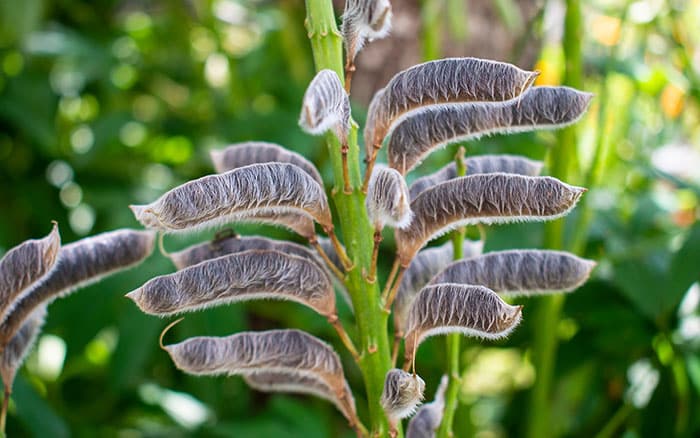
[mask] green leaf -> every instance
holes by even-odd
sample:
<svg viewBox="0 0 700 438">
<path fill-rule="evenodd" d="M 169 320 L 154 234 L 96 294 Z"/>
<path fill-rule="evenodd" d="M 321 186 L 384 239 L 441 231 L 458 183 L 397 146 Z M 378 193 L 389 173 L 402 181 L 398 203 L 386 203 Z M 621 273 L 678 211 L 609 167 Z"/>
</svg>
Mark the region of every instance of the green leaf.
<svg viewBox="0 0 700 438">
<path fill-rule="evenodd" d="M 696 223 L 691 229 L 683 245 L 678 252 L 674 254 L 671 262 L 670 273 L 670 285 L 668 289 L 669 299 L 678 304 L 690 286 L 695 282 L 700 280 L 700 223 Z"/>
<path fill-rule="evenodd" d="M 59 438 L 62 437 L 68 437 L 70 434 L 68 427 L 58 415 L 53 411 L 49 405 L 35 390 L 31 385 L 19 375 L 14 385 L 13 397 L 17 411 L 17 415 L 31 435 L 38 438 L 49 437 Z"/>
</svg>

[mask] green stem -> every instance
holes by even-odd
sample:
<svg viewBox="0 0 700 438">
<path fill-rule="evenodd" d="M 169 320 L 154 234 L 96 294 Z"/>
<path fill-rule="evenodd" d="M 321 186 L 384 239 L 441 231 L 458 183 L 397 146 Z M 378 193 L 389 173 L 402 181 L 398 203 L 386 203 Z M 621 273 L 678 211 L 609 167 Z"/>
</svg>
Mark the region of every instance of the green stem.
<svg viewBox="0 0 700 438">
<path fill-rule="evenodd" d="M 391 365 L 387 325 L 388 314 L 382 311 L 377 283 L 367 282 L 363 273 L 369 272 L 373 245 L 373 229 L 367 217 L 364 205 L 365 197 L 359 189 L 361 181 L 357 127 L 353 126 L 348 139 L 348 152 L 347 157 L 352 194 L 343 193 L 343 169 L 340 144 L 332 134 L 327 136 L 335 183 L 333 197 L 344 243 L 348 254 L 354 265 L 347 274 L 345 283 L 352 300 L 360 339 L 359 345 L 360 355 L 359 366 L 363 375 L 366 388 L 371 429 L 373 436 L 386 436 L 388 432 L 388 423 L 380 402 L 385 376 Z M 306 24 L 317 71 L 326 68 L 336 71 L 342 82 L 344 71 L 342 52 L 342 39 L 338 31 L 331 0 L 306 0 L 307 13 Z"/>
<path fill-rule="evenodd" d="M 608 438 L 616 436 L 616 432 L 622 425 L 626 419 L 634 410 L 632 404 L 624 403 L 616 412 L 613 416 L 603 428 L 596 436 L 595 438 Z"/>
</svg>

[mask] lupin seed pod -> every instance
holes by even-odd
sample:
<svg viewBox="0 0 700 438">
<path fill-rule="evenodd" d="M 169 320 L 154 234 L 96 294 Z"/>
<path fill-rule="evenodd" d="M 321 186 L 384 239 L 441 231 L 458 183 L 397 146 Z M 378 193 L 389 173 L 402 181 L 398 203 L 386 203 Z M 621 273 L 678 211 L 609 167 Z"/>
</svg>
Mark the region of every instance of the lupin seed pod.
<svg viewBox="0 0 700 438">
<path fill-rule="evenodd" d="M 60 244 L 60 236 L 57 223 L 54 222 L 51 232 L 45 238 L 28 240 L 9 250 L 0 261 L 0 322 L 5 316 L 10 310 L 15 300 L 28 288 L 39 280 L 54 267 L 58 255 Z"/>
<path fill-rule="evenodd" d="M 385 380 L 382 395 L 380 400 L 381 404 L 389 419 L 394 422 L 411 416 L 422 402 L 424 395 L 425 383 L 420 376 L 395 368 L 388 371 Z"/>
<path fill-rule="evenodd" d="M 350 128 L 350 107 L 349 98 L 337 74 L 333 70 L 325 69 L 319 71 L 308 87 L 304 96 L 301 115 L 299 120 L 299 124 L 305 132 L 314 135 L 321 135 L 331 129 L 343 144 L 347 143 L 347 138 Z"/>
<path fill-rule="evenodd" d="M 333 229 L 330 211 L 325 193 L 320 185 L 302 169 L 295 165 L 287 163 L 261 163 L 238 168 L 222 174 L 210 175 L 188 182 L 167 192 L 156 201 L 148 205 L 130 206 L 136 217 L 145 227 L 168 232 L 191 230 L 221 224 L 233 220 L 259 220 L 266 217 L 272 220 L 279 213 L 292 213 L 313 218 L 326 229 Z"/>
<path fill-rule="evenodd" d="M 154 315 L 164 316 L 181 313 L 244 300 L 262 299 L 290 300 L 306 305 L 324 316 L 328 317 L 336 314 L 336 303 L 332 282 L 328 275 L 315 261 L 273 250 L 249 250 L 205 261 L 168 275 L 159 276 L 150 280 L 141 287 L 126 295 L 133 300 L 143 312 Z"/>
<path fill-rule="evenodd" d="M 412 304 L 405 330 L 405 367 L 412 362 L 419 344 L 428 337 L 440 334 L 459 333 L 479 338 L 498 339 L 507 336 L 521 321 L 521 306 L 512 306 L 503 301 L 494 291 L 482 286 L 464 285 L 447 283 L 427 286 L 422 289 Z"/>
<path fill-rule="evenodd" d="M 466 260 L 457 261 L 451 264 L 431 280 L 429 284 L 452 283 L 482 285 L 504 296 L 527 296 L 572 291 L 587 281 L 595 265 L 593 261 L 580 258 L 567 252 L 548 250 L 510 250 L 489 253 Z"/>
<path fill-rule="evenodd" d="M 514 155 L 484 155 L 470 157 L 463 160 L 467 175 L 483 174 L 490 173 L 503 173 L 516 174 L 528 176 L 535 176 L 539 175 L 543 166 L 542 162 Z M 411 199 L 415 199 L 422 191 L 439 184 L 458 177 L 455 162 L 451 162 L 440 170 L 432 174 L 416 179 L 409 188 Z"/>
<path fill-rule="evenodd" d="M 409 225 L 412 217 L 412 213 L 410 209 L 410 200 L 408 188 L 402 175 L 395 170 L 384 166 L 376 166 L 369 181 L 365 205 L 369 218 L 376 230 L 381 230 L 386 225 L 396 228 L 404 228 Z"/>
<path fill-rule="evenodd" d="M 31 350 L 43 326 L 46 315 L 46 305 L 41 305 L 35 309 L 23 323 L 20 328 L 0 353 L 0 375 L 6 389 L 11 389 L 15 377 L 17 372 L 21 367 L 27 355 Z"/>
<path fill-rule="evenodd" d="M 414 216 L 408 228 L 396 230 L 397 250 L 402 266 L 407 267 L 414 256 L 428 241 L 458 227 L 480 223 L 503 223 L 521 221 L 540 221 L 554 219 L 565 215 L 574 208 L 585 189 L 571 186 L 551 177 L 532 177 L 500 173 L 467 176 L 453 179 L 423 191 L 410 203 Z"/>
<path fill-rule="evenodd" d="M 346 50 L 346 57 L 352 63 L 357 55 L 364 45 L 366 41 L 370 41 L 386 37 L 389 33 L 391 29 L 392 8 L 389 0 L 346 0 L 345 5 L 345 9 L 342 18 L 341 32 L 344 39 Z"/>
<path fill-rule="evenodd" d="M 437 430 L 441 424 L 442 420 L 445 402 L 444 399 L 448 381 L 447 375 L 443 375 L 435 395 L 434 401 L 424 405 L 419 408 L 414 417 L 410 421 L 406 433 L 406 438 L 434 438 Z"/>
<path fill-rule="evenodd" d="M 274 162 L 285 163 L 290 163 L 296 165 L 305 171 L 323 187 L 323 181 L 317 169 L 311 162 L 301 155 L 285 148 L 280 145 L 267 142 L 251 141 L 249 142 L 237 143 L 220 150 L 216 149 L 210 151 L 210 157 L 217 173 L 223 173 L 238 168 L 254 164 Z"/>
<path fill-rule="evenodd" d="M 592 95 L 566 87 L 533 87 L 517 99 L 504 102 L 492 102 L 434 106 L 408 116 L 394 127 L 388 143 L 387 152 L 390 167 L 397 169 L 401 174 L 405 174 L 417 166 L 427 156 L 434 151 L 450 143 L 474 139 L 484 135 L 499 133 L 510 133 L 557 128 L 570 125 L 578 121 L 588 108 Z"/>
</svg>

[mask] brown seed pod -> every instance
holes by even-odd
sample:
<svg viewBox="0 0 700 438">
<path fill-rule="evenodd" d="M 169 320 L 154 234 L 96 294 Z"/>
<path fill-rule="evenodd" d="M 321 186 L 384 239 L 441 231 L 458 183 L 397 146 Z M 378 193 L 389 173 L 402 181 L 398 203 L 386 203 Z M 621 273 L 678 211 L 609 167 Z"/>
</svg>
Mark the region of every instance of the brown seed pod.
<svg viewBox="0 0 700 438">
<path fill-rule="evenodd" d="M 297 153 L 284 148 L 280 145 L 267 142 L 251 141 L 249 142 L 237 143 L 220 150 L 216 149 L 210 151 L 210 156 L 217 173 L 223 173 L 238 168 L 253 164 L 273 162 L 290 163 L 298 166 L 305 171 L 323 187 L 323 181 L 317 169 L 311 162 L 301 155 Z"/>
<path fill-rule="evenodd" d="M 337 74 L 333 70 L 325 69 L 318 72 L 308 87 L 304 96 L 301 115 L 299 120 L 299 124 L 305 132 L 314 135 L 321 135 L 331 129 L 342 143 L 346 143 L 350 127 L 350 107 L 349 98 Z"/>
<path fill-rule="evenodd" d="M 389 419 L 394 422 L 411 416 L 422 402 L 424 395 L 425 383 L 420 376 L 395 368 L 388 371 L 385 380 L 382 395 L 380 400 L 381 404 Z"/>
<path fill-rule="evenodd" d="M 342 19 L 341 33 L 344 39 L 346 50 L 346 56 L 351 64 L 366 42 L 386 37 L 389 33 L 391 29 L 392 8 L 389 0 L 347 0 L 345 3 L 345 8 Z"/>
<path fill-rule="evenodd" d="M 454 283 L 484 286 L 504 296 L 525 296 L 563 292 L 569 292 L 577 288 L 586 281 L 595 265 L 593 261 L 580 258 L 567 252 L 547 250 L 508 250 L 489 253 L 466 260 L 455 261 L 431 280 L 429 284 Z"/>
<path fill-rule="evenodd" d="M 566 126 L 578 121 L 587 109 L 592 97 L 591 93 L 585 93 L 566 87 L 533 87 L 519 98 L 506 102 L 475 103 L 434 106 L 408 116 L 394 127 L 388 143 L 388 153 L 389 166 L 405 174 L 415 167 L 430 153 L 450 143 L 478 138 L 483 135 L 498 133 L 511 133 Z"/>
<path fill-rule="evenodd" d="M 423 191 L 411 202 L 411 208 L 414 213 L 413 219 L 408 228 L 396 230 L 397 250 L 402 266 L 407 267 L 414 256 L 428 241 L 458 227 L 480 223 L 502 223 L 520 221 L 536 221 L 549 220 L 566 215 L 576 204 L 585 189 L 571 186 L 551 177 L 533 177 L 500 173 L 474 175 L 453 179 Z"/>
<path fill-rule="evenodd" d="M 0 261 L 0 321 L 4 318 L 6 313 L 10 311 L 13 303 L 26 289 L 39 280 L 54 267 L 60 247 L 60 236 L 57 224 L 54 221 L 52 230 L 47 236 L 41 239 L 33 239 L 25 241 L 8 251 Z"/>
<path fill-rule="evenodd" d="M 506 336 L 520 323 L 522 306 L 512 306 L 503 301 L 494 291 L 482 286 L 464 285 L 447 283 L 427 286 L 423 288 L 412 304 L 405 331 L 405 369 L 412 362 L 418 347 L 422 341 L 428 337 L 440 334 L 459 333 L 479 338 L 498 339 Z"/>
<path fill-rule="evenodd" d="M 532 85 L 539 73 L 522 70 L 511 64 L 474 58 L 450 58 L 427 62 L 414 66 L 395 75 L 375 98 L 370 105 L 364 135 L 366 148 L 370 153 L 373 147 L 379 147 L 391 126 L 401 115 L 420 107 L 451 102 L 490 102 L 514 99 Z"/>
<path fill-rule="evenodd" d="M 467 175 L 483 174 L 488 173 L 506 173 L 523 175 L 528 176 L 535 176 L 539 175 L 543 165 L 542 161 L 537 161 L 514 155 L 485 155 L 466 158 L 464 161 Z M 417 195 L 426 189 L 446 181 L 456 178 L 457 174 L 456 164 L 452 162 L 435 173 L 416 179 L 409 188 L 411 199 L 415 199 Z"/>
<path fill-rule="evenodd" d="M 156 235 L 152 232 L 121 229 L 92 236 L 61 247 L 56 265 L 37 285 L 28 291 L 20 298 L 0 326 L 0 346 L 6 345 L 17 332 L 28 317 L 37 307 L 48 304 L 55 299 L 66 295 L 77 289 L 93 283 L 108 275 L 131 267 L 141 262 L 152 252 Z"/>
<path fill-rule="evenodd" d="M 403 276 L 393 305 L 394 324 L 397 332 L 401 333 L 406 321 L 412 303 L 418 293 L 433 277 L 454 261 L 453 243 L 449 241 L 440 246 L 419 251 L 413 260 Z M 463 257 L 467 259 L 480 255 L 483 249 L 483 241 L 473 241 L 465 239 L 463 243 Z"/>
<path fill-rule="evenodd" d="M 375 167 L 369 182 L 365 205 L 369 218 L 376 230 L 381 230 L 386 225 L 396 228 L 404 228 L 409 225 L 412 217 L 408 188 L 402 175 L 395 170 L 382 166 Z"/>
<path fill-rule="evenodd" d="M 10 340 L 5 348 L 0 353 L 0 374 L 6 390 L 11 389 L 16 373 L 21 367 L 27 355 L 31 350 L 44 323 L 46 313 L 46 306 L 43 305 L 36 308 L 23 323 L 18 331 Z"/>
<path fill-rule="evenodd" d="M 326 229 L 332 229 L 333 225 L 327 199 L 322 187 L 302 169 L 295 165 L 287 163 L 262 163 L 243 167 L 221 174 L 206 176 L 174 188 L 149 205 L 130 206 L 138 220 L 146 227 L 169 232 L 189 230 L 221 224 L 233 220 L 243 221 L 273 219 L 280 213 L 312 217 Z"/>
<path fill-rule="evenodd" d="M 444 398 L 448 380 L 447 376 L 443 374 L 433 402 L 421 406 L 414 417 L 410 421 L 406 433 L 406 438 L 434 438 L 436 430 L 438 429 L 442 421 L 444 406 Z"/>
<path fill-rule="evenodd" d="M 165 316 L 243 300 L 262 299 L 291 300 L 306 305 L 324 316 L 328 317 L 336 314 L 335 296 L 331 280 L 326 272 L 314 261 L 293 255 L 271 250 L 249 250 L 205 261 L 168 275 L 158 276 L 126 296 L 135 302 L 143 312 L 154 315 Z"/>
</svg>

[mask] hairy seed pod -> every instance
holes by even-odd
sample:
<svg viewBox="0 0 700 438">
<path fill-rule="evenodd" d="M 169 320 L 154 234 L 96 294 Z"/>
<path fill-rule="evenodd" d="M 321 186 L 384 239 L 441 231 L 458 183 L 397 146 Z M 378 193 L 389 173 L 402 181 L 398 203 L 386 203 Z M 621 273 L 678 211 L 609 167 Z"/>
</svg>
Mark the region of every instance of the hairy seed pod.
<svg viewBox="0 0 700 438">
<path fill-rule="evenodd" d="M 421 290 L 411 307 L 405 330 L 405 359 L 407 364 L 411 362 L 420 343 L 428 337 L 440 334 L 459 333 L 479 338 L 498 339 L 507 336 L 521 321 L 521 306 L 512 306 L 503 301 L 496 293 L 486 287 L 446 283 L 427 286 Z"/>
<path fill-rule="evenodd" d="M 394 325 L 399 333 L 403 328 L 411 305 L 416 296 L 425 285 L 438 273 L 451 264 L 454 260 L 453 243 L 449 241 L 440 246 L 426 249 L 419 252 L 408 267 L 401 281 L 393 306 Z M 480 255 L 483 250 L 484 241 L 473 241 L 465 239 L 463 243 L 463 257 L 467 259 Z"/>
<path fill-rule="evenodd" d="M 567 252 L 547 250 L 510 250 L 489 253 L 469 259 L 454 262 L 433 278 L 429 284 L 448 283 L 455 283 L 485 286 L 504 296 L 525 296 L 563 292 L 569 292 L 577 288 L 586 281 L 595 265 L 593 261 L 580 258 Z"/>
<path fill-rule="evenodd" d="M 272 219 L 279 213 L 292 213 L 313 218 L 325 228 L 330 230 L 333 226 L 326 196 L 321 186 L 298 166 L 287 163 L 262 163 L 243 167 L 221 174 L 206 176 L 186 183 L 171 190 L 149 205 L 130 206 L 139 222 L 148 228 L 171 232 L 188 230 L 217 225 L 233 220 L 249 220 L 266 216 Z"/>
<path fill-rule="evenodd" d="M 143 312 L 154 315 L 165 316 L 245 300 L 262 299 L 290 300 L 306 305 L 324 316 L 328 317 L 336 314 L 335 296 L 331 279 L 316 261 L 272 250 L 249 250 L 205 261 L 168 275 L 153 278 L 137 290 L 126 295 L 135 302 Z"/>
<path fill-rule="evenodd" d="M 7 345 L 0 353 L 0 376 L 4 384 L 5 388 L 11 388 L 17 371 L 20 369 L 27 355 L 31 350 L 44 323 L 46 313 L 46 305 L 41 305 L 34 310 L 24 322 L 18 331 L 10 340 Z"/>
<path fill-rule="evenodd" d="M 275 209 L 271 210 L 260 210 L 252 212 L 248 215 L 244 215 L 235 218 L 237 221 L 253 223 L 259 223 L 269 225 L 282 227 L 292 231 L 307 239 L 312 240 L 316 237 L 316 233 L 314 219 L 309 215 L 292 211 L 281 211 Z"/>
<path fill-rule="evenodd" d="M 574 208 L 585 189 L 571 186 L 551 177 L 536 177 L 499 173 L 474 175 L 453 179 L 423 191 L 410 203 L 414 216 L 408 228 L 396 230 L 397 251 L 403 266 L 407 266 L 420 248 L 430 240 L 458 227 L 480 223 L 503 223 L 521 221 L 538 221 L 554 219 L 565 215 Z"/>
<path fill-rule="evenodd" d="M 388 371 L 385 380 L 383 390 L 380 401 L 383 408 L 389 418 L 395 421 L 410 417 L 421 403 L 424 397 L 425 383 L 421 377 L 395 368 Z"/>
<path fill-rule="evenodd" d="M 41 239 L 34 239 L 28 240 L 9 250 L 0 261 L 0 321 L 4 318 L 6 312 L 10 311 L 13 303 L 25 290 L 40 279 L 54 267 L 60 247 L 60 236 L 57 224 L 54 222 L 52 230 L 47 236 Z"/>
<path fill-rule="evenodd" d="M 341 32 L 345 43 L 347 60 L 353 61 L 366 42 L 386 37 L 389 33 L 391 29 L 392 8 L 389 0 L 346 0 L 345 5 L 345 9 L 342 18 Z"/>
<path fill-rule="evenodd" d="M 210 151 L 210 157 L 217 173 L 223 173 L 238 168 L 253 164 L 273 162 L 290 163 L 298 166 L 304 170 L 323 187 L 323 181 L 317 169 L 311 162 L 301 155 L 297 153 L 284 148 L 280 145 L 267 142 L 252 141 L 233 144 L 221 150 L 216 149 Z"/>
<path fill-rule="evenodd" d="M 414 66 L 395 75 L 384 88 L 379 97 L 370 106 L 364 134 L 367 148 L 381 144 L 391 126 L 401 115 L 420 107 L 451 102 L 485 102 L 506 101 L 517 97 L 532 85 L 539 73 L 522 70 L 512 64 L 474 58 L 450 58 L 427 62 Z"/>
<path fill-rule="evenodd" d="M 55 299 L 64 296 L 77 289 L 93 283 L 110 274 L 129 268 L 143 261 L 153 250 L 155 236 L 153 232 L 123 229 L 91 236 L 61 247 L 56 265 L 41 281 L 22 296 L 0 326 L 0 346 L 5 345 L 18 331 L 26 319 L 37 307 L 48 304 Z"/>
<path fill-rule="evenodd" d="M 374 224 L 375 229 L 380 230 L 386 225 L 396 228 L 404 228 L 409 225 L 412 217 L 408 188 L 402 175 L 393 169 L 382 166 L 377 166 L 372 173 L 368 186 L 367 195 L 365 202 L 366 209 L 370 220 Z"/>
<path fill-rule="evenodd" d="M 434 438 L 436 430 L 438 429 L 442 421 L 445 401 L 444 400 L 445 392 L 447 387 L 448 379 L 444 374 L 442 377 L 433 402 L 421 406 L 414 417 L 409 422 L 406 434 L 406 438 Z"/>
<path fill-rule="evenodd" d="M 503 173 L 516 174 L 528 176 L 535 176 L 539 175 L 543 165 L 542 161 L 537 161 L 514 155 L 485 155 L 466 158 L 464 161 L 467 175 L 483 174 L 490 173 Z M 415 199 L 417 195 L 428 188 L 458 177 L 455 162 L 452 162 L 435 173 L 416 179 L 409 188 L 411 199 Z"/>
<path fill-rule="evenodd" d="M 546 128 L 557 128 L 569 125 L 578 121 L 587 109 L 592 97 L 591 93 L 585 93 L 566 87 L 533 87 L 517 99 L 505 102 L 490 102 L 434 106 L 408 116 L 394 127 L 388 143 L 388 153 L 389 166 L 405 174 L 415 167 L 432 152 L 450 143 L 474 139 L 487 134 L 531 131 Z"/>
<path fill-rule="evenodd" d="M 304 96 L 302 110 L 299 120 L 299 124 L 305 132 L 314 135 L 321 135 L 331 129 L 342 143 L 346 143 L 350 127 L 350 105 L 349 98 L 337 74 L 333 70 L 325 69 L 319 72 L 309 85 Z"/>
</svg>

